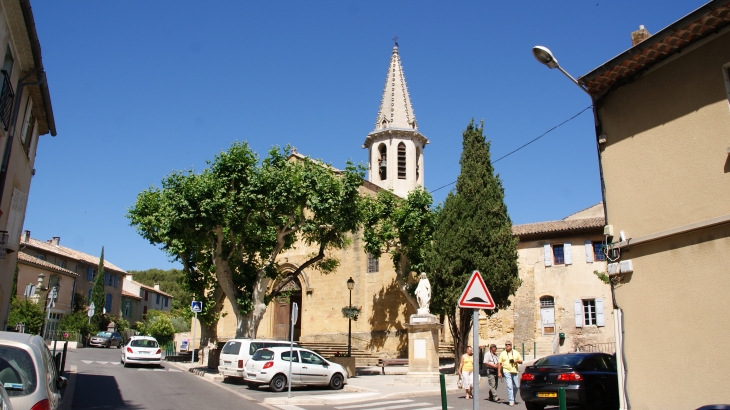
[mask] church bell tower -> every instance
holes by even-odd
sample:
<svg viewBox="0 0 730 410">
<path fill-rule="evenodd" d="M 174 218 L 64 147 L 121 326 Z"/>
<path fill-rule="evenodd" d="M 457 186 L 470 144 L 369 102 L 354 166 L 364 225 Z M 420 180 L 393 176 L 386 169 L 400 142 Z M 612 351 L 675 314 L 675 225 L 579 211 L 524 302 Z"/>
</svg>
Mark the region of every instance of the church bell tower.
<svg viewBox="0 0 730 410">
<path fill-rule="evenodd" d="M 385 189 L 392 189 L 395 194 L 401 197 L 406 197 L 411 190 L 424 184 L 424 160 L 423 153 L 425 146 L 429 141 L 425 136 L 418 132 L 417 124 L 406 85 L 397 44 L 393 48 L 380 107 L 375 124 L 375 129 L 368 134 L 362 148 L 369 149 L 369 167 L 368 180 L 373 183 Z"/>
</svg>

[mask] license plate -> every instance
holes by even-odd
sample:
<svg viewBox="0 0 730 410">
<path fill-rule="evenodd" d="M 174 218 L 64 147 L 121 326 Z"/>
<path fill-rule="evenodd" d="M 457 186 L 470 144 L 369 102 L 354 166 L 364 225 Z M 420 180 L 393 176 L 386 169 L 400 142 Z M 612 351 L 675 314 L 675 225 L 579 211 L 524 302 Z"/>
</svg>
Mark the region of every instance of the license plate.
<svg viewBox="0 0 730 410">
<path fill-rule="evenodd" d="M 150 352 L 144 351 L 139 351 L 138 354 L 144 354 L 142 355 L 149 354 L 150 354 Z"/>
<path fill-rule="evenodd" d="M 248 377 L 253 378 L 257 377 L 256 376 L 256 374 L 254 373 L 247 373 Z"/>
<path fill-rule="evenodd" d="M 230 366 L 231 364 L 231 362 L 229 361 L 223 361 L 223 365 L 226 366 Z"/>
<path fill-rule="evenodd" d="M 557 396 L 557 392 L 538 392 L 537 395 L 537 397 L 542 398 L 556 398 Z"/>
</svg>

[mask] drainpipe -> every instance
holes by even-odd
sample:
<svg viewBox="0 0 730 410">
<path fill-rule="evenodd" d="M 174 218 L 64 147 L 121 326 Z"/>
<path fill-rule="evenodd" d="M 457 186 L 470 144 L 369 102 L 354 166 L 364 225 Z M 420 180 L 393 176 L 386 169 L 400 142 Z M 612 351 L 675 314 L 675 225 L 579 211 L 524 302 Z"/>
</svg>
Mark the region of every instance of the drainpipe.
<svg viewBox="0 0 730 410">
<path fill-rule="evenodd" d="M 36 69 L 31 72 L 19 80 L 16 93 L 10 127 L 2 160 L 0 167 L 0 204 L 2 200 L 5 184 L 7 176 L 7 172 L 15 133 L 17 120 L 24 87 L 29 86 L 36 86 L 44 83 L 46 78 L 45 73 L 42 69 Z M 32 82 L 24 82 L 34 74 L 38 74 L 38 81 Z"/>
</svg>

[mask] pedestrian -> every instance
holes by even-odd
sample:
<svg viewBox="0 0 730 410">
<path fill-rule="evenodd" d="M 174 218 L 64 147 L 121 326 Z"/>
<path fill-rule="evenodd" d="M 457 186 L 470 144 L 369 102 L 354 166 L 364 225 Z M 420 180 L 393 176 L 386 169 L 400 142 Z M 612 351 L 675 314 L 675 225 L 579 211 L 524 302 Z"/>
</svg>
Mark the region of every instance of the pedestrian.
<svg viewBox="0 0 730 410">
<path fill-rule="evenodd" d="M 508 340 L 505 344 L 505 350 L 500 354 L 499 359 L 498 376 L 504 378 L 506 383 L 509 403 L 510 406 L 514 406 L 519 384 L 518 373 L 519 373 L 518 368 L 519 364 L 523 363 L 520 353 L 512 349 L 512 343 Z"/>
<path fill-rule="evenodd" d="M 473 350 L 471 346 L 467 346 L 466 353 L 461 356 L 460 363 L 458 371 L 459 376 L 462 382 L 462 386 L 465 390 L 466 394 L 466 399 L 472 399 L 472 388 L 474 367 L 473 358 Z"/>
<path fill-rule="evenodd" d="M 489 385 L 489 395 L 488 400 L 499 402 L 499 398 L 497 394 L 497 390 L 499 381 L 498 376 L 499 362 L 499 358 L 496 354 L 497 346 L 494 344 L 490 344 L 488 353 L 486 352 L 483 362 L 485 366 L 487 380 Z"/>
</svg>

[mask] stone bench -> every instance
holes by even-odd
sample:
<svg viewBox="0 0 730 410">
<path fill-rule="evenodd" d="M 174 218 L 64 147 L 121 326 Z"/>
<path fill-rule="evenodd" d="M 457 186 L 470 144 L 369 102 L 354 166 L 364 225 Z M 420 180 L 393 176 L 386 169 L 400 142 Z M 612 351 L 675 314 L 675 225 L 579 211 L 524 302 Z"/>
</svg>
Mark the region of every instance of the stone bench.
<svg viewBox="0 0 730 410">
<path fill-rule="evenodd" d="M 377 366 L 382 368 L 382 373 L 384 376 L 385 372 L 385 366 L 398 365 L 407 366 L 408 364 L 408 359 L 389 359 L 379 358 Z"/>
</svg>

